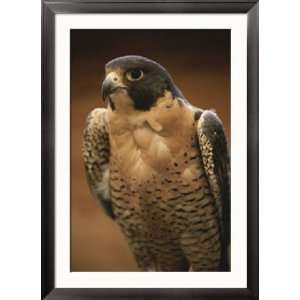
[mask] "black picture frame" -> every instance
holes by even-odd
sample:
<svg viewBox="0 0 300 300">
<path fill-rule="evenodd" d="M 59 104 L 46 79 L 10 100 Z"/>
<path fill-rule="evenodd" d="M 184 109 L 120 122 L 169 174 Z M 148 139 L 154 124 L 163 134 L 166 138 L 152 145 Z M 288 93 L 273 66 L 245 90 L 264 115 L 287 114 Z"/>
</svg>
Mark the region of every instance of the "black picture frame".
<svg viewBox="0 0 300 300">
<path fill-rule="evenodd" d="M 42 299 L 70 300 L 97 299 L 205 299 L 228 299 L 232 300 L 247 299 L 258 299 L 258 265 L 259 261 L 258 252 L 258 0 L 231 0 L 227 1 L 217 0 L 202 0 L 184 1 L 180 0 L 164 1 L 155 0 L 138 2 L 123 0 L 112 1 L 90 0 L 42 0 L 42 134 L 42 250 Z M 54 247 L 55 243 L 54 226 L 54 192 L 55 188 L 54 179 L 55 172 L 54 165 L 55 141 L 55 118 L 54 114 L 55 104 L 55 70 L 55 14 L 65 14 L 82 13 L 228 13 L 242 13 L 247 14 L 248 23 L 247 28 L 247 246 L 247 288 L 220 288 L 176 289 L 112 289 L 54 288 Z"/>
</svg>

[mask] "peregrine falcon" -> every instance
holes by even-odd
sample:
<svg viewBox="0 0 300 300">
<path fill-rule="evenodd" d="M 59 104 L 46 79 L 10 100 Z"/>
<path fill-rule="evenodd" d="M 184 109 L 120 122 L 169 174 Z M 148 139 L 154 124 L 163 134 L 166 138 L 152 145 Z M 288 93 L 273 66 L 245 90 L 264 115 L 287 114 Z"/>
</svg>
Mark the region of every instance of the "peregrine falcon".
<svg viewBox="0 0 300 300">
<path fill-rule="evenodd" d="M 136 260 L 138 267 L 143 271 L 229 271 L 230 217 L 230 178 L 229 157 L 226 139 L 222 123 L 215 112 L 198 108 L 189 103 L 175 84 L 166 69 L 156 62 L 142 56 L 125 56 L 114 59 L 105 65 L 106 76 L 102 84 L 102 99 L 107 102 L 107 108 L 96 108 L 89 114 L 83 137 L 83 156 L 88 182 L 93 194 L 105 211 L 120 227 Z"/>
</svg>

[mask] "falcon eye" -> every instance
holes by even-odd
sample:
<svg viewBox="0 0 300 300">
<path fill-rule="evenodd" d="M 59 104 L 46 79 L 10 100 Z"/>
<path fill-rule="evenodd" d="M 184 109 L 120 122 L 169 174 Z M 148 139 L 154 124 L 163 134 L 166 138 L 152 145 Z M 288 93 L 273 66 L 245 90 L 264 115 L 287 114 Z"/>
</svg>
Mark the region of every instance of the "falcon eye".
<svg viewBox="0 0 300 300">
<path fill-rule="evenodd" d="M 133 69 L 135 70 L 131 70 L 126 73 L 126 76 L 128 80 L 132 81 L 136 81 L 142 79 L 144 74 L 143 75 L 143 71 L 138 69 Z"/>
</svg>

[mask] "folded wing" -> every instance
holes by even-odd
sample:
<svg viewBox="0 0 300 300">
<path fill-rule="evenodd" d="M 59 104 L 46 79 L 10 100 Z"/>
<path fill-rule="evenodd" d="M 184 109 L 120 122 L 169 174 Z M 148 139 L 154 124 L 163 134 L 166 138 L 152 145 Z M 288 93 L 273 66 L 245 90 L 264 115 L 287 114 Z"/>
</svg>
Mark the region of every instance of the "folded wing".
<svg viewBox="0 0 300 300">
<path fill-rule="evenodd" d="M 109 166 L 110 148 L 106 117 L 106 109 L 97 108 L 93 110 L 88 116 L 86 125 L 83 136 L 83 156 L 84 164 L 89 185 L 93 194 L 99 202 L 108 216 L 114 218 L 110 196 L 109 183 Z"/>
<path fill-rule="evenodd" d="M 198 139 L 204 168 L 208 179 L 211 191 L 215 200 L 215 204 L 218 212 L 220 232 L 221 232 L 222 254 L 221 267 L 223 271 L 227 271 L 229 268 L 229 261 L 230 227 L 230 168 L 229 157 L 226 139 L 222 123 L 221 121 L 215 113 L 211 111 L 204 111 L 201 115 L 198 121 L 197 128 Z"/>
</svg>

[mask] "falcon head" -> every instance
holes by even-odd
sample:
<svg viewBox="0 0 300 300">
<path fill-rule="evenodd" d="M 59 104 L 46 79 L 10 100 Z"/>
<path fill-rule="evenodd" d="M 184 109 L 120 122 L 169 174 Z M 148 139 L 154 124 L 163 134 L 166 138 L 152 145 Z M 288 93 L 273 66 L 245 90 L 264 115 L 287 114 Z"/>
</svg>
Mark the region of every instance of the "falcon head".
<svg viewBox="0 0 300 300">
<path fill-rule="evenodd" d="M 170 75 L 165 68 L 156 62 L 144 57 L 131 55 L 116 58 L 107 63 L 105 68 L 106 76 L 102 84 L 102 97 L 104 101 L 108 99 L 111 107 L 114 110 L 122 102 L 126 102 L 134 108 L 135 110 L 146 111 L 156 104 L 157 100 L 167 92 L 171 93 L 173 98 L 179 97 L 183 98 L 183 96 L 174 83 Z"/>
</svg>

